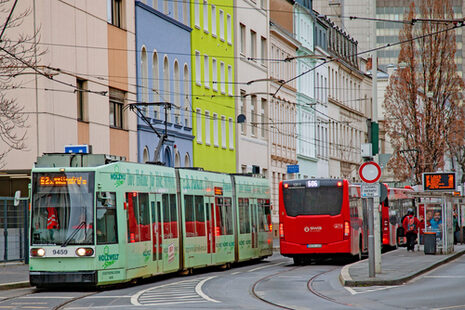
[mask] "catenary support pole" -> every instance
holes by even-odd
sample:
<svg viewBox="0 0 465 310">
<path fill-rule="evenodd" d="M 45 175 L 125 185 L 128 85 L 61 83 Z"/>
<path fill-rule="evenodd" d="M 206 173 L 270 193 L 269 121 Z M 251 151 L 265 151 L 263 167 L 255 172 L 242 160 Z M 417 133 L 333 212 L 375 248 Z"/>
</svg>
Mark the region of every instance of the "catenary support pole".
<svg viewBox="0 0 465 310">
<path fill-rule="evenodd" d="M 381 229 L 380 225 L 381 223 L 379 211 L 379 198 L 375 197 L 373 201 L 374 229 L 374 243 L 375 265 L 375 273 L 381 273 Z M 375 50 L 372 54 L 372 120 L 374 123 L 378 123 L 378 100 L 377 77 L 378 68 L 377 61 L 377 51 Z M 376 39 L 377 38 L 376 31 L 376 22 L 372 22 L 372 37 L 371 44 L 373 49 L 377 48 Z M 376 20 L 376 0 L 372 0 L 372 17 Z M 377 162 L 377 157 L 375 154 L 374 161 Z M 372 141 L 375 143 L 379 145 L 379 141 Z"/>
<path fill-rule="evenodd" d="M 369 263 L 369 277 L 375 277 L 375 255 L 374 250 L 375 246 L 374 239 L 374 227 L 373 198 L 368 198 L 367 200 L 368 216 L 368 228 L 369 232 L 368 237 L 368 241 Z"/>
</svg>

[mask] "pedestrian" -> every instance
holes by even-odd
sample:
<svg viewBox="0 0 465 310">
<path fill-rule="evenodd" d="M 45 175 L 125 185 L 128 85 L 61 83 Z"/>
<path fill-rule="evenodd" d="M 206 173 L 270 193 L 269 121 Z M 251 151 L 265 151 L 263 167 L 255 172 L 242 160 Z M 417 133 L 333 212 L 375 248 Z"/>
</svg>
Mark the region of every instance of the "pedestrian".
<svg viewBox="0 0 465 310">
<path fill-rule="evenodd" d="M 420 225 L 420 221 L 415 217 L 413 209 L 409 208 L 407 214 L 407 215 L 404 219 L 402 224 L 403 224 L 404 231 L 406 232 L 407 244 L 407 250 L 410 251 L 414 251 L 414 248 L 418 232 L 418 228 Z"/>
<path fill-rule="evenodd" d="M 430 225 L 431 231 L 436 233 L 436 237 L 438 240 L 442 239 L 442 222 L 441 213 L 439 210 L 435 210 L 434 213 L 433 217 L 430 221 Z"/>
</svg>

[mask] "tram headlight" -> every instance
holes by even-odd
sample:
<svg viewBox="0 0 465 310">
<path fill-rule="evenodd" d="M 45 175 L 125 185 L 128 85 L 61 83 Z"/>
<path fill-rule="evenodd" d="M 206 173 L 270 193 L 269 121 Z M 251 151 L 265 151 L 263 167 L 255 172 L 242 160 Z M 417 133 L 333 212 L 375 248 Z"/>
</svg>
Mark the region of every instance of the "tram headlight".
<svg viewBox="0 0 465 310">
<path fill-rule="evenodd" d="M 30 251 L 32 257 L 41 257 L 45 256 L 45 249 L 41 248 L 35 248 L 31 249 L 31 253 Z"/>
<path fill-rule="evenodd" d="M 92 256 L 94 252 L 95 251 L 91 248 L 84 248 L 80 247 L 82 248 L 77 248 L 75 252 L 77 256 L 81 256 L 79 257 L 86 256 Z"/>
</svg>

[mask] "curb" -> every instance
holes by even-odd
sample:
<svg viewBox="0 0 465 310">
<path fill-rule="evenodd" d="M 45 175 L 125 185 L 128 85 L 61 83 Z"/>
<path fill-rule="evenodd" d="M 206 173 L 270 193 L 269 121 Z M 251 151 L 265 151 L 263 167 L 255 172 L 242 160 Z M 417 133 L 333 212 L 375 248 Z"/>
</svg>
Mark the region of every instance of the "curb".
<svg viewBox="0 0 465 310">
<path fill-rule="evenodd" d="M 6 290 L 20 288 L 25 288 L 30 287 L 30 282 L 28 281 L 24 281 L 20 282 L 13 282 L 4 284 L 0 284 L 0 291 L 2 290 Z"/>
<path fill-rule="evenodd" d="M 339 277 L 340 283 L 344 286 L 352 287 L 369 286 L 377 286 L 382 285 L 386 286 L 403 284 L 412 279 L 420 275 L 438 267 L 455 259 L 465 254 L 465 250 L 452 254 L 441 260 L 440 260 L 425 268 L 398 278 L 394 279 L 387 280 L 375 279 L 377 278 L 362 280 L 353 280 L 349 273 L 350 266 L 360 263 L 361 262 L 356 262 L 352 264 L 344 266 L 341 271 Z"/>
</svg>

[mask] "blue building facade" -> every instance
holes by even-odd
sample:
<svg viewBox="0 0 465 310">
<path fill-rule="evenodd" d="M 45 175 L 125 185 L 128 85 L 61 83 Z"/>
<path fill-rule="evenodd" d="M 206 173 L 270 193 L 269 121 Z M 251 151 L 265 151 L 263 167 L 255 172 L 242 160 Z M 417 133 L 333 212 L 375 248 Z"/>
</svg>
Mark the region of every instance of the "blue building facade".
<svg viewBox="0 0 465 310">
<path fill-rule="evenodd" d="M 314 56 L 314 17 L 311 8 L 311 2 L 307 1 L 296 1 L 294 5 L 294 31 L 296 39 L 301 43 L 297 51 L 297 75 L 301 75 L 297 81 L 297 107 L 296 128 L 298 137 L 296 153 L 299 166 L 299 171 L 298 178 L 305 178 L 317 176 L 318 172 L 317 141 L 316 130 L 317 112 L 316 114 L 315 86 L 316 78 L 314 69 L 316 62 Z"/>
<path fill-rule="evenodd" d="M 141 111 L 147 121 L 138 118 L 138 162 L 159 161 L 170 167 L 191 167 L 193 162 L 192 153 L 192 146 L 191 77 L 190 34 L 192 30 L 189 26 L 190 14 L 188 2 L 145 0 L 147 1 L 135 1 L 136 44 L 137 90 L 137 100 Z M 167 139 L 161 147 L 158 158 L 155 158 L 156 149 L 160 139 L 153 129 L 154 129 L 162 136 L 165 132 L 166 127 Z"/>
</svg>

